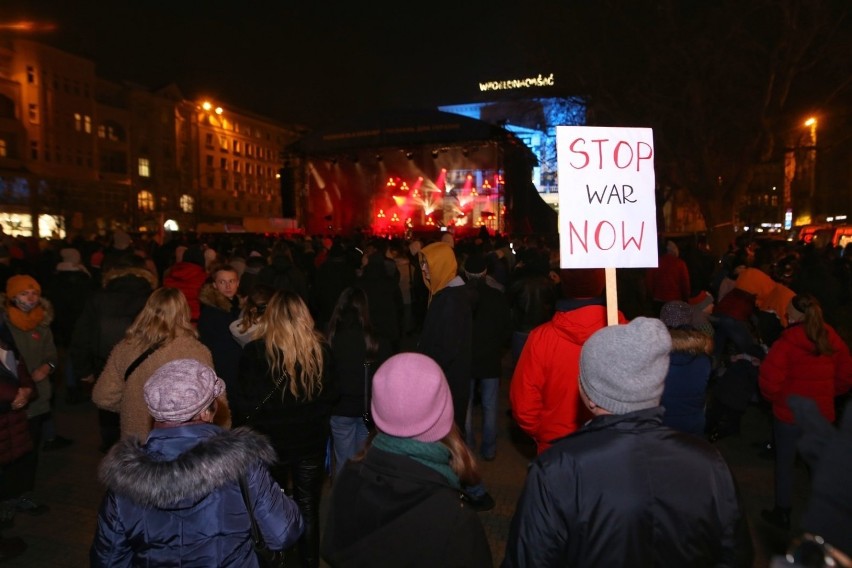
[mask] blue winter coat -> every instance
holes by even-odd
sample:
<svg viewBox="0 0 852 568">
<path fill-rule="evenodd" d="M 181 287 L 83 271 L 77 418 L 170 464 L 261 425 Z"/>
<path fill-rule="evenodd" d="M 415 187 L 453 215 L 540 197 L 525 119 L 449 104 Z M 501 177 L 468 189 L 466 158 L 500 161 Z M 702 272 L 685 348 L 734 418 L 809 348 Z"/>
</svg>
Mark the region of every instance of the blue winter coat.
<svg viewBox="0 0 852 568">
<path fill-rule="evenodd" d="M 252 545 L 249 516 L 239 486 L 240 477 L 245 476 L 261 533 L 270 548 L 280 550 L 293 545 L 303 532 L 303 522 L 296 503 L 285 496 L 265 468 L 275 459 L 275 454 L 265 437 L 246 428 L 226 431 L 212 424 L 196 424 L 152 430 L 144 447 L 134 438 L 122 441 L 101 463 L 100 478 L 109 487 L 100 510 L 96 532 L 90 555 L 91 567 L 169 566 L 194 567 L 257 567 L 258 563 Z"/>
<path fill-rule="evenodd" d="M 673 330 L 672 335 L 673 348 L 670 358 L 670 365 L 665 381 L 665 386 L 660 403 L 664 408 L 663 424 L 676 430 L 700 436 L 704 436 L 705 424 L 705 408 L 707 388 L 712 368 L 712 361 L 708 353 L 712 351 L 712 339 L 698 331 Z"/>
</svg>

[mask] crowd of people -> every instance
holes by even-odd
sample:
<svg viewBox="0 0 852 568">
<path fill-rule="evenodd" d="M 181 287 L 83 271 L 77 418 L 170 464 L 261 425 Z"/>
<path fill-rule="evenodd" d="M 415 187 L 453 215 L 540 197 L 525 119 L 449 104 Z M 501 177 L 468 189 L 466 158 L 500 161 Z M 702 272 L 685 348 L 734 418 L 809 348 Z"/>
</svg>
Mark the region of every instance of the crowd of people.
<svg viewBox="0 0 852 568">
<path fill-rule="evenodd" d="M 126 566 L 196 559 L 199 565 L 253 566 L 260 548 L 278 552 L 292 547 L 302 566 L 419 565 L 491 566 L 494 561 L 478 513 L 496 505 L 476 464 L 497 456 L 500 379 L 510 378 L 510 416 L 538 449 L 511 524 L 504 566 L 624 565 L 750 565 L 749 521 L 789 530 L 798 517 L 806 544 L 817 536 L 839 561 L 852 552 L 845 537 L 811 511 L 841 489 L 816 484 L 850 464 L 813 439 L 846 440 L 849 432 L 832 430 L 852 386 L 851 330 L 843 315 L 852 313 L 852 250 L 788 243 L 769 246 L 741 237 L 718 259 L 701 238 L 678 244 L 661 238 L 658 268 L 618 270 L 618 325 L 608 325 L 603 269 L 560 269 L 558 248 L 547 239 L 511 238 L 482 231 L 469 238 L 271 237 L 258 235 L 178 236 L 163 244 L 119 231 L 103 239 L 32 243 L 4 237 L 0 250 L 0 289 L 5 290 L 0 338 L 0 520 L 8 527 L 16 514 L 42 514 L 50 506 L 32 498 L 39 455 L 74 443 L 51 412 L 58 392 L 72 405 L 91 400 L 97 407 L 103 459 L 99 476 L 107 488 L 91 553 L 93 566 Z M 753 404 L 767 413 L 765 452 L 775 458 L 775 507 L 747 520 L 732 474 L 712 442 L 739 431 L 741 414 Z M 814 506 L 794 517 L 792 491 L 797 451 L 814 462 Z M 328 521 L 321 527 L 319 511 L 325 477 L 333 479 Z M 23 552 L 23 542 L 0 539 L 0 561 Z"/>
</svg>

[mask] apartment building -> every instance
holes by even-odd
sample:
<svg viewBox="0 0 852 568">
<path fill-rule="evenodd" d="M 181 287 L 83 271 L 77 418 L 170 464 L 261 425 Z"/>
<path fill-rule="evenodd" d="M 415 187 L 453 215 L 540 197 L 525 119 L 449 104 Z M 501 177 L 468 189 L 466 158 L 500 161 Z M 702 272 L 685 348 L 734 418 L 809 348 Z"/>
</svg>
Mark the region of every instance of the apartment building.
<svg viewBox="0 0 852 568">
<path fill-rule="evenodd" d="M 280 218 L 282 210 L 279 176 L 283 148 L 297 139 L 298 131 L 270 119 L 211 100 L 188 100 L 174 84 L 155 90 L 130 83 L 109 81 L 97 76 L 95 62 L 36 42 L 15 39 L 0 41 L 0 225 L 7 234 L 61 237 L 74 231 L 87 234 L 120 228 L 131 231 L 192 230 L 202 225 L 243 224 L 250 218 Z"/>
</svg>

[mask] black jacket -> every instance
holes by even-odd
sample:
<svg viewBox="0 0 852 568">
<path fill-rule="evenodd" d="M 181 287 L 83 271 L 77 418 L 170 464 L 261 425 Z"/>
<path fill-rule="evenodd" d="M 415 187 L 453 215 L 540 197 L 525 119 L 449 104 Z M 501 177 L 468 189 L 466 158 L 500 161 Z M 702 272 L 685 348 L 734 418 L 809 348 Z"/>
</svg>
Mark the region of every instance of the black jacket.
<svg viewBox="0 0 852 568">
<path fill-rule="evenodd" d="M 223 379 L 229 392 L 233 387 L 238 375 L 239 362 L 242 351 L 241 345 L 234 338 L 228 326 L 240 316 L 239 300 L 237 296 L 230 300 L 222 294 L 210 283 L 205 283 L 199 293 L 200 313 L 197 327 L 199 334 L 199 340 L 212 352 L 214 367 L 218 376 Z"/>
<path fill-rule="evenodd" d="M 319 395 L 309 401 L 296 399 L 288 389 L 286 381 L 263 403 L 274 387 L 274 382 L 266 356 L 264 339 L 260 338 L 249 343 L 244 348 L 239 364 L 239 379 L 235 388 L 227 391 L 234 426 L 247 425 L 269 437 L 282 463 L 324 454 L 330 433 L 330 423 L 331 410 L 338 397 L 338 391 L 334 379 L 333 363 L 328 349 L 324 347 L 323 387 Z M 254 416 L 247 423 L 245 417 L 250 414 Z"/>
<path fill-rule="evenodd" d="M 419 341 L 417 351 L 430 357 L 438 363 L 445 374 L 453 399 L 455 422 L 463 431 L 470 392 L 472 349 L 472 308 L 471 291 L 464 285 L 455 285 L 451 283 L 434 295 L 428 309 Z"/>
<path fill-rule="evenodd" d="M 723 457 L 705 440 L 661 426 L 662 406 L 627 414 L 597 417 L 577 432 L 557 442 L 533 462 L 511 524 L 503 566 L 545 567 L 550 566 L 751 566 L 751 547 L 733 477 Z"/>
<path fill-rule="evenodd" d="M 156 277 L 147 270 L 140 268 L 125 268 L 108 271 L 103 276 L 104 289 L 94 293 L 89 299 L 75 325 L 70 347 L 74 373 L 79 379 L 88 375 L 99 376 L 113 347 L 123 338 L 126 331 L 144 306 L 152 291 L 157 285 Z"/>
<path fill-rule="evenodd" d="M 354 323 L 350 326 L 338 329 L 333 338 L 331 347 L 332 351 L 336 376 L 336 382 L 339 386 L 340 398 L 333 411 L 334 416 L 360 416 L 364 413 L 365 375 L 364 363 L 366 359 L 366 348 L 363 329 L 359 324 Z M 382 337 L 378 337 L 379 348 L 375 358 L 371 365 L 370 370 L 371 376 L 385 360 L 391 356 L 392 352 L 389 342 Z"/>
<path fill-rule="evenodd" d="M 504 293 L 488 285 L 483 278 L 470 280 L 467 287 L 472 288 L 474 301 L 472 329 L 472 378 L 498 378 L 501 374 L 502 352 L 506 346 L 512 330 L 510 309 Z"/>
<path fill-rule="evenodd" d="M 408 457 L 370 448 L 362 462 L 348 462 L 334 483 L 322 545 L 322 555 L 331 566 L 360 567 L 384 566 L 433 567 L 492 567 L 492 560 L 488 542 L 478 514 L 465 506 L 460 493 L 438 472 Z"/>
</svg>

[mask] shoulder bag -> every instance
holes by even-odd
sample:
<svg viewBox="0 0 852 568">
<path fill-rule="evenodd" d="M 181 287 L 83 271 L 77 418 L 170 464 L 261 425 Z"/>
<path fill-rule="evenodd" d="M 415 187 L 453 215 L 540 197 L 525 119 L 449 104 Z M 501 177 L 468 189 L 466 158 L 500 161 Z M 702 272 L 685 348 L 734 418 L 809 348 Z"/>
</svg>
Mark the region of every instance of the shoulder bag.
<svg viewBox="0 0 852 568">
<path fill-rule="evenodd" d="M 241 493 L 249 515 L 251 526 L 250 530 L 253 543 L 253 547 L 258 559 L 259 565 L 264 568 L 282 568 L 284 565 L 284 560 L 285 554 L 283 550 L 273 550 L 269 549 L 258 526 L 255 516 L 246 478 L 243 474 L 239 480 Z"/>
</svg>

